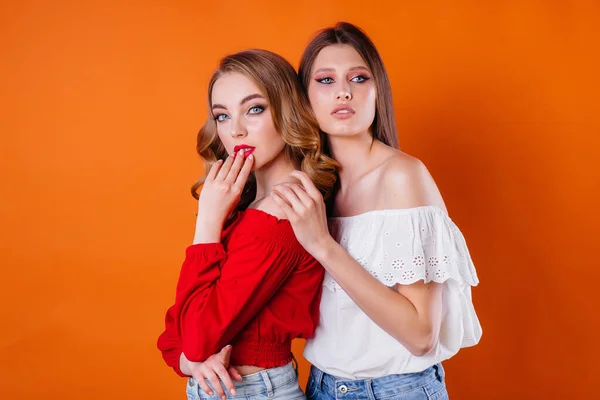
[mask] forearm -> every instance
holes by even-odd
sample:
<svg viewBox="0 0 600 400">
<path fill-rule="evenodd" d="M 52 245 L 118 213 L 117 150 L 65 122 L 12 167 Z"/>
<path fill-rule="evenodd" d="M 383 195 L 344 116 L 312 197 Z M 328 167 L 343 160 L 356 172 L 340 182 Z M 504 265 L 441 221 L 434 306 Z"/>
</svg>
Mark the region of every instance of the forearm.
<svg viewBox="0 0 600 400">
<path fill-rule="evenodd" d="M 193 244 L 208 243 L 213 243 L 220 242 L 223 225 L 223 222 L 211 217 L 201 213 L 199 213 L 196 220 L 196 226 Z"/>
<path fill-rule="evenodd" d="M 439 324 L 435 322 L 438 317 L 430 307 L 419 309 L 405 296 L 380 282 L 370 274 L 361 266 L 337 243 L 332 238 L 316 258 L 359 307 L 370 318 L 380 327 L 397 340 L 413 354 L 419 356 L 424 354 L 436 343 L 439 332 Z"/>
</svg>

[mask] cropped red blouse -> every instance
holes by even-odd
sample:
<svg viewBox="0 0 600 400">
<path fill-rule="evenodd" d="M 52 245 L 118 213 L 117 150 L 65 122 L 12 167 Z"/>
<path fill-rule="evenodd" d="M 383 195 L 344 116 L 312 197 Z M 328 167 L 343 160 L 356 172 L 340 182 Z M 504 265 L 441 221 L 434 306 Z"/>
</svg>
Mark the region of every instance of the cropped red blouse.
<svg viewBox="0 0 600 400">
<path fill-rule="evenodd" d="M 237 214 L 234 220 L 223 232 L 221 243 L 196 244 L 188 247 L 177 285 L 175 303 L 167 312 L 165 320 L 165 330 L 160 336 L 157 344 L 165 361 L 181 376 L 185 376 L 179 368 L 179 359 L 182 351 L 190 361 L 203 361 L 226 345 L 232 343 L 231 365 L 249 365 L 269 368 L 281 366 L 291 361 L 291 340 L 298 337 L 311 338 L 319 321 L 319 309 L 324 269 L 298 242 L 288 221 L 279 219 L 260 210 L 248 209 Z"/>
</svg>

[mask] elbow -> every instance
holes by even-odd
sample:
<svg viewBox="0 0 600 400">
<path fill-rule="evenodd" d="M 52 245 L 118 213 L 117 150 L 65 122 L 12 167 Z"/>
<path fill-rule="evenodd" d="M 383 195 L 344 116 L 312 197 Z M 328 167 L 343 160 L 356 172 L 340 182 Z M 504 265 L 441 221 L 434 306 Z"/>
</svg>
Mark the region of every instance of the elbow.
<svg viewBox="0 0 600 400">
<path fill-rule="evenodd" d="M 412 355 L 416 357 L 422 357 L 429 353 L 436 345 L 438 341 L 439 335 L 431 329 L 426 330 L 428 331 L 422 332 L 413 339 L 410 343 L 406 343 L 405 346 Z"/>
<path fill-rule="evenodd" d="M 416 357 L 422 357 L 429 353 L 433 348 L 436 344 L 432 342 L 424 342 L 422 343 L 416 344 L 412 346 L 408 349 L 411 354 Z"/>
</svg>

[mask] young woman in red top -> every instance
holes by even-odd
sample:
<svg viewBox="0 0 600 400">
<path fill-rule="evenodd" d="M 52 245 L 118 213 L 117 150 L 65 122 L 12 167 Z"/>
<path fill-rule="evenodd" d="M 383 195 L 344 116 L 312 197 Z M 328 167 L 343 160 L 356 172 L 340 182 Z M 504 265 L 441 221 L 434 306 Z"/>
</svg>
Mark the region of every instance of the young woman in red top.
<svg viewBox="0 0 600 400">
<path fill-rule="evenodd" d="M 165 330 L 157 341 L 165 362 L 181 376 L 189 377 L 187 389 L 188 398 L 233 397 L 253 398 L 263 396 L 294 399 L 304 396 L 297 382 L 297 375 L 292 365 L 291 340 L 297 337 L 311 338 L 319 319 L 318 311 L 324 270 L 299 244 L 289 223 L 269 195 L 273 186 L 287 182 L 291 171 L 301 170 L 308 174 L 324 196 L 328 196 L 335 182 L 337 164 L 322 153 L 320 131 L 293 67 L 279 55 L 263 50 L 251 50 L 224 57 L 210 81 L 208 93 L 209 118 L 198 134 L 197 151 L 206 163 L 207 176 L 191 188 L 193 195 L 199 199 L 194 244 L 187 248 L 176 291 L 175 303 L 167 312 Z M 230 392 L 225 394 L 222 385 Z"/>
</svg>

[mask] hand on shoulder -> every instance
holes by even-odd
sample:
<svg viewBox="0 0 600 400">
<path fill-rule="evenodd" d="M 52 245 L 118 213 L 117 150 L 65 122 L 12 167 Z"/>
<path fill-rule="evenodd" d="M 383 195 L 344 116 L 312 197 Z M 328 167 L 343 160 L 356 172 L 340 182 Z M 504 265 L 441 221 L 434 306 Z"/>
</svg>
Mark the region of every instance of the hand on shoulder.
<svg viewBox="0 0 600 400">
<path fill-rule="evenodd" d="M 281 209 L 275 202 L 271 196 L 267 196 L 255 205 L 256 209 L 263 211 L 280 219 L 287 219 L 286 215 Z"/>
</svg>

